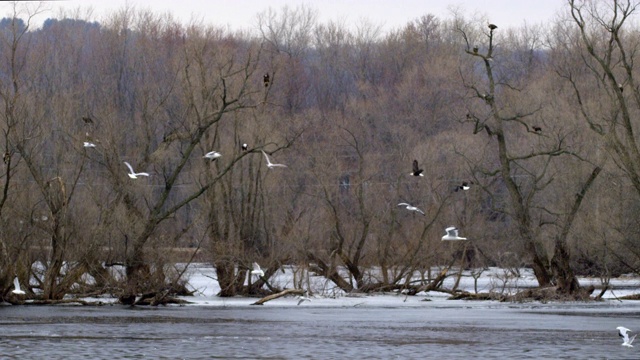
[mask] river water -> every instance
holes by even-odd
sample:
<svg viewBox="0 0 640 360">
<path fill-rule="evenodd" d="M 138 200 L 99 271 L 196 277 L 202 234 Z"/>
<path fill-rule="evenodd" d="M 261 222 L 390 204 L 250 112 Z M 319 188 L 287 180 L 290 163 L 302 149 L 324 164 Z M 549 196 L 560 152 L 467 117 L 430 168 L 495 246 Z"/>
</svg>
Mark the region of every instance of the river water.
<svg viewBox="0 0 640 360">
<path fill-rule="evenodd" d="M 39 359 L 269 359 L 460 359 L 471 357 L 475 359 L 640 359 L 640 348 L 624 348 L 615 328 L 621 324 L 637 332 L 640 328 L 640 303 L 629 302 L 619 305 L 613 303 L 539 304 L 510 304 L 487 302 L 446 301 L 421 307 L 337 307 L 292 306 L 247 306 L 225 307 L 193 306 L 146 308 L 114 305 L 97 307 L 65 306 L 0 306 L 0 346 L 2 358 Z"/>
</svg>

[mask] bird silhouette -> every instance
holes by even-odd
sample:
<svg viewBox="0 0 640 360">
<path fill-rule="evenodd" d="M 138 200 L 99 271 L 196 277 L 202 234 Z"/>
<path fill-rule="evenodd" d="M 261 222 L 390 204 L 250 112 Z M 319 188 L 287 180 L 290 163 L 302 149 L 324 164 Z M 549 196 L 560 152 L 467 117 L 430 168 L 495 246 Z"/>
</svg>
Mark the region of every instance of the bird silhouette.
<svg viewBox="0 0 640 360">
<path fill-rule="evenodd" d="M 400 203 L 396 206 L 405 206 L 406 209 L 412 211 L 414 211 L 421 214 L 421 215 L 425 216 L 425 213 L 420 209 L 407 203 Z"/>
<path fill-rule="evenodd" d="M 264 272 L 261 268 L 257 262 L 253 262 L 252 267 L 251 273 L 252 275 L 256 275 L 260 277 L 264 277 Z"/>
<path fill-rule="evenodd" d="M 422 173 L 423 171 L 424 170 L 419 168 L 418 161 L 414 159 L 413 162 L 412 173 L 411 171 L 410 175 L 415 176 L 424 176 Z"/>
<path fill-rule="evenodd" d="M 466 182 L 462 182 L 462 184 L 455 187 L 454 191 L 457 192 L 460 190 L 465 191 L 469 190 L 470 188 L 469 183 L 470 185 L 470 183 L 465 181 Z M 472 184 L 472 181 L 471 183 Z"/>
<path fill-rule="evenodd" d="M 219 152 L 213 151 L 207 153 L 202 157 L 211 160 L 212 162 L 216 160 L 220 157 L 222 156 Z"/>
<path fill-rule="evenodd" d="M 149 175 L 148 173 L 144 172 L 136 173 L 133 169 L 131 165 L 127 162 L 125 161 L 124 163 L 128 168 L 130 172 L 129 171 L 128 176 L 132 179 L 137 179 L 138 176 L 144 176 L 148 177 Z"/>
<path fill-rule="evenodd" d="M 452 240 L 467 240 L 467 238 L 461 237 L 459 237 L 458 233 L 458 229 L 454 227 L 449 227 L 445 229 L 446 233 L 442 238 L 443 241 Z"/>
<path fill-rule="evenodd" d="M 626 327 L 620 326 L 616 328 L 618 331 L 618 335 L 623 338 L 623 343 L 620 345 L 628 347 L 633 347 L 632 343 L 637 335 L 637 334 L 630 338 L 628 332 L 632 331 Z"/>
<path fill-rule="evenodd" d="M 12 293 L 18 295 L 25 295 L 25 291 L 21 290 L 21 288 L 18 277 L 16 276 L 14 279 L 14 290 L 12 290 Z"/>
<path fill-rule="evenodd" d="M 271 163 L 271 162 L 268 156 L 265 152 L 261 150 L 261 151 L 264 155 L 265 158 L 267 162 L 267 167 L 270 169 L 274 167 L 287 167 L 287 166 L 283 164 L 279 164 Z"/>
</svg>

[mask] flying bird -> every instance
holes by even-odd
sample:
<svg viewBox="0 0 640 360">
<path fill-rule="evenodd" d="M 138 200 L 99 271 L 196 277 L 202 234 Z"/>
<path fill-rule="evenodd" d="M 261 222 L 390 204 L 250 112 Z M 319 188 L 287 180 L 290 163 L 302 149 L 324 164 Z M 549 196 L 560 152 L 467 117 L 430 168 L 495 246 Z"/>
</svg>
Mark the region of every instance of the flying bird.
<svg viewBox="0 0 640 360">
<path fill-rule="evenodd" d="M 442 237 L 443 242 L 444 241 L 451 240 L 467 240 L 467 238 L 461 237 L 458 236 L 458 229 L 454 227 L 449 227 L 445 229 L 446 233 L 446 235 Z"/>
<path fill-rule="evenodd" d="M 491 31 L 495 30 L 496 28 L 497 30 L 497 26 L 495 24 L 489 23 L 488 26 Z"/>
<path fill-rule="evenodd" d="M 253 275 L 257 275 L 260 277 L 264 277 L 264 271 L 262 270 L 257 262 L 253 262 L 252 267 L 251 274 Z"/>
<path fill-rule="evenodd" d="M 94 148 L 97 146 L 94 143 L 85 141 L 84 143 L 83 141 L 83 147 L 86 148 Z"/>
<path fill-rule="evenodd" d="M 133 169 L 131 165 L 127 162 L 125 160 L 124 164 L 128 167 L 129 171 L 128 176 L 132 179 L 137 179 L 138 176 L 149 176 L 149 174 L 145 172 L 136 173 Z"/>
<path fill-rule="evenodd" d="M 407 203 L 400 203 L 396 206 L 406 206 L 404 207 L 408 210 L 417 212 L 425 216 L 425 214 L 422 210 Z"/>
<path fill-rule="evenodd" d="M 207 153 L 202 157 L 208 159 L 212 161 L 214 161 L 218 158 L 222 156 L 221 153 L 214 151 L 212 151 Z"/>
<path fill-rule="evenodd" d="M 282 164 L 277 164 L 271 163 L 271 162 L 268 156 L 265 152 L 261 150 L 261 151 L 264 155 L 265 158 L 267 162 L 267 167 L 270 169 L 274 167 L 287 167 L 286 165 Z"/>
<path fill-rule="evenodd" d="M 622 326 L 620 326 L 616 328 L 618 331 L 619 336 L 623 338 L 623 343 L 620 345 L 628 347 L 633 347 L 632 343 L 637 335 L 637 334 L 633 335 L 633 337 L 629 338 L 629 334 L 627 333 L 631 331 L 631 330 Z"/>
<path fill-rule="evenodd" d="M 415 176 L 424 176 L 424 174 L 422 174 L 423 171 L 424 170 L 419 168 L 418 161 L 414 159 L 413 162 L 412 173 L 411 171 L 410 175 Z"/>
<path fill-rule="evenodd" d="M 311 298 L 309 297 L 308 296 L 308 292 L 306 291 L 305 290 L 304 294 L 297 297 L 298 300 L 297 305 L 301 305 L 303 302 L 307 301 L 311 302 Z"/>
<path fill-rule="evenodd" d="M 458 186 L 457 185 L 454 191 L 457 192 L 460 190 L 466 191 L 470 189 L 469 183 L 467 182 L 462 182 L 462 184 Z"/>
<path fill-rule="evenodd" d="M 267 72 L 263 77 L 264 87 L 268 87 L 270 82 L 270 76 Z"/>
<path fill-rule="evenodd" d="M 92 118 L 88 117 L 82 117 L 82 121 L 83 120 L 85 124 L 93 124 L 93 122 Z"/>
<path fill-rule="evenodd" d="M 13 282 L 14 284 L 14 290 L 12 290 L 12 293 L 18 295 L 25 295 L 25 291 L 21 290 L 21 288 L 18 277 L 15 277 Z"/>
</svg>

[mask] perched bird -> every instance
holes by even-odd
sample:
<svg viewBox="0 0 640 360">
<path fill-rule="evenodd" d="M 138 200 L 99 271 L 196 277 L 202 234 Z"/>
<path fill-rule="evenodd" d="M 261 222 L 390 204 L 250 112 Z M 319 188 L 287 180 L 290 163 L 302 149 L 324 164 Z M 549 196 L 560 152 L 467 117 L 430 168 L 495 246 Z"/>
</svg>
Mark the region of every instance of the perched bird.
<svg viewBox="0 0 640 360">
<path fill-rule="evenodd" d="M 267 167 L 270 169 L 274 167 L 287 167 L 286 165 L 282 164 L 277 164 L 271 163 L 271 162 L 268 156 L 265 152 L 261 150 L 264 155 L 265 158 L 267 162 Z"/>
<path fill-rule="evenodd" d="M 628 347 L 633 347 L 632 343 L 637 335 L 637 334 L 630 338 L 628 332 L 632 331 L 631 330 L 622 326 L 620 326 L 616 328 L 618 331 L 619 336 L 623 338 L 623 343 L 620 345 Z"/>
<path fill-rule="evenodd" d="M 21 290 L 21 288 L 18 277 L 15 277 L 14 280 L 14 290 L 12 290 L 12 293 L 18 295 L 25 295 L 25 291 Z"/>
<path fill-rule="evenodd" d="M 82 121 L 83 120 L 85 124 L 93 124 L 93 122 L 92 118 L 88 117 L 82 117 Z"/>
<path fill-rule="evenodd" d="M 467 182 L 462 182 L 462 184 L 458 186 L 457 185 L 454 191 L 457 192 L 460 190 L 466 191 L 470 189 L 469 183 Z"/>
<path fill-rule="evenodd" d="M 532 126 L 532 128 L 534 131 L 534 132 L 538 133 L 542 131 L 542 128 L 538 126 Z"/>
<path fill-rule="evenodd" d="M 297 305 L 301 305 L 303 302 L 307 301 L 311 302 L 311 298 L 309 297 L 308 296 L 308 292 L 306 291 L 305 290 L 304 294 L 297 297 L 298 300 Z"/>
<path fill-rule="evenodd" d="M 476 54 L 477 54 L 479 49 L 477 45 L 476 44 L 473 48 L 473 53 Z"/>
<path fill-rule="evenodd" d="M 621 92 L 625 91 L 624 90 L 624 88 L 622 84 L 618 84 L 618 87 Z"/>
<path fill-rule="evenodd" d="M 218 158 L 222 156 L 221 153 L 219 153 L 215 151 L 212 151 L 207 153 L 202 157 L 208 159 L 212 161 L 214 161 Z"/>
<path fill-rule="evenodd" d="M 128 167 L 129 171 L 128 176 L 132 179 L 137 179 L 138 176 L 149 176 L 149 174 L 145 172 L 136 173 L 133 169 L 131 165 L 127 162 L 125 160 L 124 164 Z"/>
<path fill-rule="evenodd" d="M 270 76 L 267 72 L 263 77 L 264 87 L 268 87 L 270 82 Z"/>
<path fill-rule="evenodd" d="M 94 143 L 85 141 L 84 143 L 83 141 L 83 147 L 86 148 L 94 148 L 97 146 Z"/>
<path fill-rule="evenodd" d="M 264 275 L 264 271 L 262 270 L 257 262 L 253 262 L 252 267 L 251 273 L 252 275 L 256 275 L 260 277 L 263 277 Z"/>
<path fill-rule="evenodd" d="M 5 152 L 3 158 L 3 162 L 6 164 L 8 164 L 11 159 L 11 154 L 9 152 Z"/>
<path fill-rule="evenodd" d="M 488 26 L 490 30 L 494 30 L 498 28 L 497 27 L 495 24 L 489 23 Z"/>
<path fill-rule="evenodd" d="M 467 240 L 467 238 L 461 237 L 458 236 L 458 229 L 454 227 L 449 227 L 445 229 L 446 233 L 446 235 L 442 237 L 443 242 L 444 241 L 451 240 Z"/>
<path fill-rule="evenodd" d="M 422 173 L 423 171 L 424 170 L 419 168 L 418 161 L 414 159 L 413 162 L 412 173 L 411 171 L 410 175 L 415 176 L 424 176 Z"/>
<path fill-rule="evenodd" d="M 248 144 L 244 143 L 241 145 L 241 149 L 244 151 L 247 151 L 248 149 Z"/>
<path fill-rule="evenodd" d="M 407 203 L 400 203 L 396 206 L 405 206 L 407 210 L 414 211 L 419 213 L 425 216 L 425 214 L 422 210 Z"/>
</svg>

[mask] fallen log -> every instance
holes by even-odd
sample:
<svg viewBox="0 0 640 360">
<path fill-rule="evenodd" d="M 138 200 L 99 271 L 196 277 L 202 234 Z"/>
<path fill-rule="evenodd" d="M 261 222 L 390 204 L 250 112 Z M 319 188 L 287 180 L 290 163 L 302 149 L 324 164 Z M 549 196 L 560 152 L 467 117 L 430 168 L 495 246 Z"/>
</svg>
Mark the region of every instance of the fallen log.
<svg viewBox="0 0 640 360">
<path fill-rule="evenodd" d="M 293 289 L 286 289 L 282 291 L 281 292 L 269 295 L 264 297 L 252 304 L 250 305 L 262 305 L 266 302 L 288 295 L 302 295 L 304 294 L 303 290 Z"/>
</svg>

